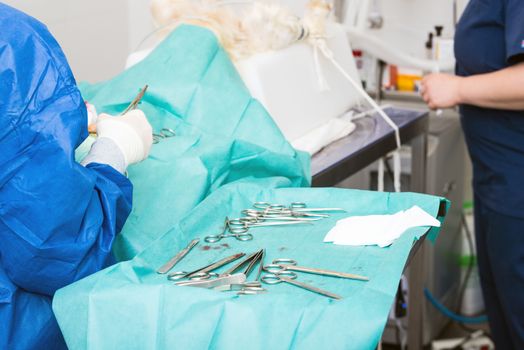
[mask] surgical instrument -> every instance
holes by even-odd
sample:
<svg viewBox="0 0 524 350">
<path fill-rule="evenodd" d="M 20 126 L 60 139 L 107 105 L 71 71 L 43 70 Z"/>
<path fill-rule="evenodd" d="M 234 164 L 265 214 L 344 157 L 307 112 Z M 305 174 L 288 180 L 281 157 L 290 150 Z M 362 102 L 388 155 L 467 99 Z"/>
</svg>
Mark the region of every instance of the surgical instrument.
<svg viewBox="0 0 524 350">
<path fill-rule="evenodd" d="M 222 232 L 220 234 L 207 236 L 204 240 L 208 243 L 214 243 L 218 242 L 224 238 L 228 238 L 233 237 L 240 241 L 248 241 L 253 239 L 253 234 L 248 233 L 248 229 L 245 224 L 239 225 L 233 224 L 232 226 L 228 217 L 226 217 L 223 228 Z M 225 234 L 228 230 L 231 234 Z"/>
<path fill-rule="evenodd" d="M 189 253 L 194 246 L 198 244 L 199 240 L 198 238 L 191 241 L 186 248 L 185 248 L 178 253 L 166 263 L 156 271 L 160 274 L 164 274 L 166 273 L 170 270 L 181 260 Z"/>
<path fill-rule="evenodd" d="M 180 271 L 172 273 L 168 275 L 168 279 L 172 280 L 176 280 L 184 278 L 197 279 L 208 279 L 213 276 L 217 276 L 219 275 L 211 272 L 212 271 L 244 256 L 245 256 L 245 253 L 238 253 L 219 260 L 204 267 L 195 270 L 190 272 Z"/>
<path fill-rule="evenodd" d="M 252 281 L 254 282 L 247 282 L 236 284 L 225 285 L 219 286 L 214 288 L 214 290 L 225 292 L 226 291 L 239 291 L 249 289 L 253 289 L 260 292 L 265 290 L 266 289 L 262 288 L 261 283 L 257 281 Z"/>
<path fill-rule="evenodd" d="M 217 279 L 203 280 L 197 280 L 183 281 L 175 283 L 176 285 L 181 286 L 187 286 L 205 288 L 213 288 L 218 287 L 224 285 L 241 284 L 245 282 L 246 278 L 243 273 L 240 273 L 232 275 L 215 278 Z"/>
<path fill-rule="evenodd" d="M 251 227 L 256 227 L 279 226 L 290 225 L 307 224 L 311 224 L 310 222 L 301 220 L 295 220 L 275 222 L 259 222 L 255 220 L 249 220 L 249 218 L 238 218 L 236 219 L 230 219 L 230 226 L 235 227 L 248 229 Z"/>
<path fill-rule="evenodd" d="M 238 270 L 243 266 L 250 263 L 251 261 L 255 259 L 259 252 L 258 251 L 256 252 L 251 254 L 245 259 L 239 262 L 235 265 L 229 269 L 219 275 L 219 277 L 230 275 L 234 273 Z M 245 273 L 247 278 L 247 274 L 246 272 L 249 272 L 249 265 Z"/>
<path fill-rule="evenodd" d="M 244 273 L 246 275 L 246 279 L 248 277 L 250 273 L 253 269 L 257 263 L 260 259 L 262 255 L 264 250 L 263 249 L 259 251 L 258 251 L 252 259 L 249 264 Z"/>
<path fill-rule="evenodd" d="M 270 273 L 263 276 L 262 278 L 262 282 L 272 285 L 273 284 L 278 284 L 284 282 L 307 290 L 330 298 L 338 300 L 342 299 L 342 297 L 338 295 L 322 289 L 313 286 L 308 284 L 296 281 L 295 280 L 297 276 L 296 274 L 290 271 L 283 271 L 278 274 L 274 274 Z"/>
<path fill-rule="evenodd" d="M 162 140 L 163 139 L 172 137 L 176 136 L 176 134 L 174 130 L 170 128 L 162 128 L 160 132 L 161 133 L 153 133 L 153 143 L 156 144 Z"/>
<path fill-rule="evenodd" d="M 265 254 L 265 249 L 262 249 L 262 252 L 260 258 L 260 263 L 259 268 L 257 274 L 256 281 L 259 281 L 263 270 Z"/>
<path fill-rule="evenodd" d="M 342 208 L 313 208 L 307 207 L 306 203 L 302 202 L 294 202 L 288 207 L 281 204 L 272 204 L 268 202 L 255 202 L 253 206 L 254 208 L 261 209 L 265 210 L 266 209 L 279 211 L 277 210 L 291 210 L 297 212 L 335 212 L 337 211 L 346 212 L 346 210 Z"/>
<path fill-rule="evenodd" d="M 229 219 L 227 217 L 222 231 L 220 234 L 207 236 L 204 240 L 209 243 L 215 243 L 224 238 L 235 238 L 240 241 L 248 241 L 253 239 L 253 235 L 248 232 L 250 228 L 261 227 L 290 225 L 307 224 L 311 224 L 310 222 L 301 220 L 290 220 L 274 222 L 260 222 L 255 218 L 245 217 L 241 218 Z M 226 234 L 226 230 L 230 232 L 230 234 Z"/>
<path fill-rule="evenodd" d="M 259 287 L 261 288 L 255 287 L 249 287 L 247 288 L 242 289 L 236 293 L 238 294 L 236 295 L 257 295 L 262 293 L 266 293 L 267 291 L 266 289 Z"/>
<path fill-rule="evenodd" d="M 289 259 L 279 258 L 281 259 L 276 259 L 269 265 L 264 266 L 264 270 L 269 273 L 274 274 L 280 274 L 285 271 L 292 271 L 301 272 L 320 275 L 364 281 L 369 281 L 368 277 L 347 273 L 323 269 L 313 268 L 298 266 L 296 260 Z"/>
<path fill-rule="evenodd" d="M 263 263 L 262 259 L 265 253 L 265 249 L 261 249 L 261 250 L 249 255 L 248 257 L 234 266 L 230 269 L 219 275 L 218 277 L 227 276 L 233 273 L 240 268 L 246 264 L 249 264 L 244 272 L 244 274 L 247 278 L 254 267 L 259 261 L 260 263 L 259 273 Z M 238 295 L 247 294 L 251 295 L 260 293 L 266 291 L 261 285 L 259 281 L 255 280 L 256 281 L 243 283 L 242 286 L 238 285 L 238 286 L 221 286 L 220 291 L 239 291 Z"/>
<path fill-rule="evenodd" d="M 130 111 L 130 110 L 135 109 L 142 99 L 146 92 L 148 88 L 148 87 L 147 83 L 140 91 L 138 94 L 127 107 L 120 115 L 123 115 Z"/>
<path fill-rule="evenodd" d="M 252 218 L 261 221 L 316 221 L 320 220 L 325 217 L 330 217 L 326 214 L 315 214 L 311 215 L 304 213 L 295 212 L 289 211 L 280 211 L 275 213 L 271 213 L 254 209 L 246 209 L 242 211 L 242 214 L 246 215 L 247 217 L 241 219 L 248 219 Z M 313 217 L 306 217 L 311 216 Z"/>
</svg>

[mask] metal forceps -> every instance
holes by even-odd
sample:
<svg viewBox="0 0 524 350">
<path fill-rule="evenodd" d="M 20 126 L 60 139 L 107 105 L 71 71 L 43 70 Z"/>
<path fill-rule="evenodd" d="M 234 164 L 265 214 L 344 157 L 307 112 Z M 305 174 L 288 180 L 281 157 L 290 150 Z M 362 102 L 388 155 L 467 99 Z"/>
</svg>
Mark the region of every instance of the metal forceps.
<svg viewBox="0 0 524 350">
<path fill-rule="evenodd" d="M 244 266 L 247 265 L 247 267 L 243 272 L 246 277 L 248 277 L 250 273 L 253 269 L 257 262 L 259 261 L 262 254 L 263 250 L 262 250 L 255 252 L 246 257 L 245 259 L 239 262 L 235 265 L 218 276 L 220 276 L 221 277 L 234 274 L 236 272 Z"/>
<path fill-rule="evenodd" d="M 132 110 L 137 108 L 138 105 L 143 98 L 148 88 L 148 85 L 145 85 L 140 91 L 130 104 L 127 107 L 124 111 L 119 114 L 123 115 Z M 153 133 L 153 143 L 155 144 L 159 142 L 163 139 L 173 137 L 175 136 L 175 131 L 172 129 L 168 128 L 164 128 L 162 129 L 161 129 L 160 133 Z"/>
<path fill-rule="evenodd" d="M 156 144 L 160 142 L 162 140 L 166 138 L 168 138 L 176 136 L 176 134 L 174 130 L 170 128 L 162 128 L 159 133 L 153 133 L 153 143 Z"/>
<path fill-rule="evenodd" d="M 210 272 L 223 266 L 244 256 L 245 256 L 245 253 L 238 253 L 219 260 L 208 265 L 190 272 L 180 271 L 175 272 L 168 275 L 168 280 L 178 280 L 184 278 L 188 278 L 194 280 L 201 280 L 208 279 L 212 277 L 218 277 L 218 274 Z"/>
<path fill-rule="evenodd" d="M 301 272 L 320 275 L 364 281 L 369 281 L 369 278 L 364 276 L 336 271 L 298 266 L 296 261 L 291 259 L 281 258 L 280 259 L 276 259 L 269 265 L 264 266 L 264 270 L 269 273 L 278 275 L 286 271 L 292 271 Z"/>
<path fill-rule="evenodd" d="M 124 115 L 125 114 L 131 110 L 136 109 L 138 105 L 142 99 L 146 92 L 148 88 L 148 87 L 147 83 L 140 91 L 136 97 L 133 100 L 127 107 L 120 115 Z"/>
<path fill-rule="evenodd" d="M 231 268 L 218 276 L 221 277 L 229 276 L 247 264 L 247 267 L 243 273 L 247 278 L 256 265 L 259 261 L 261 267 L 263 263 L 263 257 L 265 254 L 265 249 L 260 250 L 250 255 L 245 259 L 241 261 Z M 256 294 L 261 293 L 266 291 L 258 280 L 252 282 L 246 282 L 239 284 L 223 285 L 214 289 L 222 291 L 237 291 L 237 294 Z M 257 280 L 259 276 L 257 275 Z"/>
<path fill-rule="evenodd" d="M 242 214 L 247 216 L 247 218 L 253 218 L 258 220 L 262 222 L 267 221 L 316 221 L 320 220 L 324 217 L 329 217 L 329 215 L 323 214 L 311 214 L 295 212 L 285 210 L 273 212 L 265 211 L 254 209 L 242 209 Z"/>
<path fill-rule="evenodd" d="M 240 217 L 242 218 L 230 219 L 229 222 L 229 227 L 232 228 L 245 229 L 247 230 L 252 227 L 256 227 L 279 226 L 288 225 L 307 224 L 311 224 L 305 220 L 289 219 L 284 220 L 280 221 L 273 221 L 269 222 L 263 221 L 259 218 L 253 217 Z"/>
<path fill-rule="evenodd" d="M 302 212 L 346 212 L 346 210 L 342 208 L 313 208 L 307 207 L 306 203 L 302 202 L 292 202 L 290 206 L 286 207 L 285 205 L 279 204 L 272 204 L 268 202 L 255 202 L 253 206 L 258 209 L 273 211 L 284 211 L 289 210 L 287 211 Z"/>
<path fill-rule="evenodd" d="M 216 235 L 208 235 L 204 240 L 208 243 L 214 243 L 218 242 L 224 238 L 233 237 L 240 241 L 249 241 L 253 239 L 253 235 L 248 232 L 248 228 L 246 224 L 242 223 L 240 225 L 234 222 L 232 224 L 228 217 L 226 217 L 222 231 L 222 232 Z M 229 234 L 225 233 L 229 231 Z"/>
<path fill-rule="evenodd" d="M 307 290 L 330 298 L 338 300 L 342 299 L 342 297 L 338 295 L 322 289 L 313 286 L 308 284 L 296 281 L 297 275 L 290 271 L 283 271 L 277 274 L 269 273 L 262 277 L 262 282 L 272 285 L 273 284 L 278 284 L 284 282 Z"/>
</svg>

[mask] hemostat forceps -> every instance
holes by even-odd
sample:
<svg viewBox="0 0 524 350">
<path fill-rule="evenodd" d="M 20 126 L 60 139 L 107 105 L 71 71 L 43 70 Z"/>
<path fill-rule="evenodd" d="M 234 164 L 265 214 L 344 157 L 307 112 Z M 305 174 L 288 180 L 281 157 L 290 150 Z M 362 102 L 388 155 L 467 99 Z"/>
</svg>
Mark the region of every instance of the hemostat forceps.
<svg viewBox="0 0 524 350">
<path fill-rule="evenodd" d="M 275 259 L 272 264 L 264 266 L 264 269 L 266 272 L 278 275 L 286 271 L 293 271 L 334 277 L 350 279 L 365 281 L 369 281 L 368 277 L 347 273 L 323 269 L 313 268 L 298 266 L 296 261 L 291 259 L 286 259 L 282 258 L 280 259 Z"/>
<path fill-rule="evenodd" d="M 238 253 L 222 259 L 203 267 L 190 272 L 180 271 L 175 272 L 168 275 L 168 279 L 173 280 L 178 280 L 186 277 L 190 279 L 197 280 L 209 279 L 211 277 L 218 277 L 218 274 L 210 272 L 223 266 L 244 256 L 245 256 L 245 253 Z"/>
</svg>

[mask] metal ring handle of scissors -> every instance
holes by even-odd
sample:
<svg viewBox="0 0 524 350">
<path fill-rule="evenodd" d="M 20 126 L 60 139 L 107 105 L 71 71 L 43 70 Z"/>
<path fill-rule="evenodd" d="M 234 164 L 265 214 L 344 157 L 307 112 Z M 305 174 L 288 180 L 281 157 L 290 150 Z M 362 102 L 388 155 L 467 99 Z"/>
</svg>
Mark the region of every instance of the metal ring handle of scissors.
<svg viewBox="0 0 524 350">
<path fill-rule="evenodd" d="M 264 271 L 265 271 L 271 274 L 281 274 L 285 272 L 287 272 L 291 273 L 291 271 L 288 271 L 286 264 L 270 264 L 263 267 Z M 287 265 L 291 265 L 292 264 L 287 264 Z"/>
<path fill-rule="evenodd" d="M 247 223 L 239 218 L 234 218 L 236 219 L 228 219 L 227 222 L 227 227 L 230 231 L 233 228 L 247 228 Z"/>
<path fill-rule="evenodd" d="M 168 279 L 171 280 L 178 280 L 184 278 L 188 275 L 188 272 L 184 271 L 178 271 L 171 273 L 168 275 Z"/>
<path fill-rule="evenodd" d="M 205 242 L 210 243 L 216 243 L 220 241 L 224 238 L 235 238 L 240 241 L 249 241 L 253 239 L 253 235 L 249 233 L 248 234 L 247 231 L 245 231 L 241 232 L 228 234 L 210 235 L 204 238 Z"/>
<path fill-rule="evenodd" d="M 243 229 L 247 230 L 249 225 L 258 222 L 257 218 L 249 217 L 243 217 L 241 218 L 229 219 L 227 223 L 230 232 L 232 232 L 231 230 L 235 228 Z"/>
<path fill-rule="evenodd" d="M 280 258 L 273 260 L 272 264 L 279 265 L 290 265 L 295 266 L 297 265 L 297 261 L 293 259 L 285 258 Z"/>
<path fill-rule="evenodd" d="M 207 280 L 213 277 L 218 277 L 218 274 L 213 272 L 201 272 L 190 275 L 189 278 L 191 280 Z"/>
<path fill-rule="evenodd" d="M 218 274 L 213 272 L 200 272 L 194 274 L 189 277 L 190 280 L 206 280 L 211 278 L 212 277 L 218 277 Z M 180 279 L 188 277 L 189 272 L 183 271 L 176 271 L 178 272 L 171 273 L 168 277 L 169 280 L 180 280 Z"/>
<path fill-rule="evenodd" d="M 290 209 L 296 209 L 305 208 L 307 207 L 306 203 L 302 202 L 292 202 L 290 206 Z"/>
<path fill-rule="evenodd" d="M 284 282 L 280 277 L 280 276 L 284 276 L 294 280 L 295 279 L 297 278 L 297 274 L 294 273 L 290 271 L 283 271 L 276 274 L 274 273 L 269 273 L 263 276 L 261 279 L 262 282 L 269 285 L 278 284 L 282 282 Z"/>
<path fill-rule="evenodd" d="M 242 227 L 232 227 L 228 229 L 229 232 L 233 234 L 240 234 L 247 233 L 249 231 L 248 227 L 244 227 L 246 226 Z"/>
<path fill-rule="evenodd" d="M 223 232 L 224 234 L 226 230 L 230 232 L 231 233 L 243 233 L 248 232 L 249 228 L 248 229 L 248 224 L 240 219 L 228 219 L 226 223 L 226 226 Z"/>
<path fill-rule="evenodd" d="M 262 216 L 264 215 L 264 211 L 259 210 L 255 209 L 245 209 L 241 211 L 242 214 L 247 216 L 250 217 L 257 217 Z"/>
<path fill-rule="evenodd" d="M 260 220 L 259 218 L 253 217 L 243 217 L 236 219 L 241 223 L 243 223 L 248 226 L 251 224 L 254 224 L 259 222 Z"/>
<path fill-rule="evenodd" d="M 281 204 L 272 204 L 268 202 L 255 202 L 253 206 L 254 208 L 266 210 L 264 209 L 276 209 L 274 210 L 282 209 L 286 209 L 286 206 L 285 206 Z"/>
<path fill-rule="evenodd" d="M 165 138 L 165 136 L 164 135 L 160 133 L 160 134 L 153 133 L 153 143 L 156 144 L 160 142 L 161 140 Z"/>
<path fill-rule="evenodd" d="M 165 137 L 163 138 L 167 138 L 176 136 L 176 134 L 174 130 L 170 128 L 162 128 L 160 132 L 161 135 Z"/>
</svg>

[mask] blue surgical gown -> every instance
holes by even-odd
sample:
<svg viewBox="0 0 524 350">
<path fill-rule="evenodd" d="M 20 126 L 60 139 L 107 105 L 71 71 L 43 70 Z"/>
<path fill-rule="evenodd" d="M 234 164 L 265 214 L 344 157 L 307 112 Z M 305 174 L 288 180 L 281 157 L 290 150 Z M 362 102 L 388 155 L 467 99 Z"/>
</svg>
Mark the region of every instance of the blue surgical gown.
<svg viewBox="0 0 524 350">
<path fill-rule="evenodd" d="M 93 164 L 84 167 L 74 161 L 74 150 L 87 136 L 87 116 L 84 102 L 62 51 L 45 26 L 34 19 L 4 4 L 0 4 L 0 349 L 53 349 L 66 347 L 51 309 L 51 299 L 56 290 L 105 267 L 113 262 L 111 247 L 116 234 L 122 227 L 130 211 L 132 186 L 125 177 L 107 165 Z"/>
</svg>

